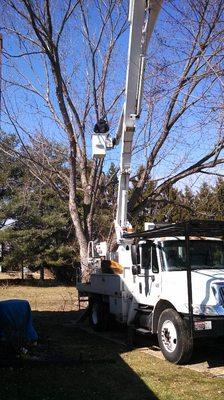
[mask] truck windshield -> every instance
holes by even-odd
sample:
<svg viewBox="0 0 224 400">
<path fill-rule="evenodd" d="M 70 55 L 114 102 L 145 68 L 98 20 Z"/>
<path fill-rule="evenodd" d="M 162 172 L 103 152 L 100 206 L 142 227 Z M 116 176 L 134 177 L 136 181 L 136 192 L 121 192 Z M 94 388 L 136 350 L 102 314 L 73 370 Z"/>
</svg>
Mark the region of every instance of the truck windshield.
<svg viewBox="0 0 224 400">
<path fill-rule="evenodd" d="M 192 270 L 197 269 L 224 269 L 224 241 L 206 240 L 190 240 L 190 262 Z M 165 270 L 171 271 L 186 270 L 186 263 L 185 240 L 170 240 L 165 242 L 163 247 Z"/>
</svg>

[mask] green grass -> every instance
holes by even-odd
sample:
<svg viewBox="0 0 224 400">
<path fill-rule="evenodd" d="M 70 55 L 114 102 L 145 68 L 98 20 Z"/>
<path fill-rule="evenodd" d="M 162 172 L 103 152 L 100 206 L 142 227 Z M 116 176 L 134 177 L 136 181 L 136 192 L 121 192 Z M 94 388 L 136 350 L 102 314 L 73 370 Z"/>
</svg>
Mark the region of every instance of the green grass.
<svg viewBox="0 0 224 400">
<path fill-rule="evenodd" d="M 187 399 L 220 400 L 224 398 L 224 379 L 216 378 L 181 367 L 176 366 L 151 356 L 139 349 L 128 351 L 126 347 L 118 345 L 76 328 L 70 321 L 76 318 L 75 303 L 71 303 L 71 293 L 75 290 L 71 287 L 65 312 L 63 303 L 66 299 L 66 288 L 59 287 L 51 288 L 35 288 L 22 286 L 20 291 L 35 307 L 37 311 L 33 312 L 35 326 L 40 336 L 41 346 L 33 353 L 45 360 L 42 366 L 38 362 L 28 361 L 18 367 L 0 368 L 0 399 L 5 400 L 86 400 L 139 400 L 162 399 L 166 400 Z M 12 297 L 15 292 L 18 299 L 19 287 L 8 287 L 4 292 L 4 298 Z M 50 310 L 48 303 L 44 308 L 44 301 L 48 302 L 51 298 L 51 305 Z"/>
<path fill-rule="evenodd" d="M 192 371 L 183 367 L 174 365 L 156 358 L 151 357 L 146 354 L 142 354 L 138 349 L 130 353 L 125 353 L 123 356 L 124 361 L 128 364 L 149 388 L 153 391 L 157 398 L 167 400 L 186 399 L 223 399 L 224 395 L 224 380 L 222 379 L 214 378 L 209 375 Z"/>
</svg>

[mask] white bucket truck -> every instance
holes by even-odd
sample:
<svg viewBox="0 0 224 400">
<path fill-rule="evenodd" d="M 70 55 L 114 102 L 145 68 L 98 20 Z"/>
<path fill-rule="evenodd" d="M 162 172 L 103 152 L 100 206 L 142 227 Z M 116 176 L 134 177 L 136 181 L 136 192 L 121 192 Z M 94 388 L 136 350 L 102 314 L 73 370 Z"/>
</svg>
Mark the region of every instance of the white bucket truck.
<svg viewBox="0 0 224 400">
<path fill-rule="evenodd" d="M 96 329 L 105 329 L 112 315 L 120 322 L 141 333 L 157 334 L 160 347 L 166 359 L 175 363 L 184 363 L 189 359 L 192 353 L 194 337 L 207 336 L 211 337 L 224 336 L 224 241 L 224 222 L 204 221 L 191 221 L 177 224 L 163 225 L 146 224 L 146 230 L 139 233 L 131 233 L 132 229 L 127 219 L 127 207 L 132 145 L 136 119 L 140 117 L 146 51 L 162 1 L 130 0 L 129 14 L 130 30 L 125 99 L 115 142 L 121 142 L 120 170 L 115 228 L 117 240 L 117 251 L 109 254 L 105 242 L 95 246 L 90 242 L 89 264 L 94 268 L 88 283 L 78 283 L 77 287 L 81 296 L 82 292 L 89 297 L 89 304 L 91 324 Z M 101 158 L 105 150 L 106 137 L 104 128 L 103 133 L 103 146 L 97 146 L 94 138 L 93 155 Z"/>
<path fill-rule="evenodd" d="M 194 337 L 215 337 L 224 336 L 224 242 L 221 238 L 224 234 L 224 222 L 210 221 L 191 221 L 177 224 L 158 226 L 153 229 L 139 233 L 125 234 L 123 242 L 119 245 L 117 253 L 112 255 L 113 259 L 109 260 L 101 260 L 101 267 L 91 275 L 89 283 L 77 285 L 79 290 L 88 294 L 90 302 L 90 317 L 92 326 L 96 329 L 106 329 L 112 315 L 120 322 L 143 334 L 149 333 L 157 334 L 160 347 L 166 359 L 175 363 L 186 363 L 192 354 Z"/>
</svg>

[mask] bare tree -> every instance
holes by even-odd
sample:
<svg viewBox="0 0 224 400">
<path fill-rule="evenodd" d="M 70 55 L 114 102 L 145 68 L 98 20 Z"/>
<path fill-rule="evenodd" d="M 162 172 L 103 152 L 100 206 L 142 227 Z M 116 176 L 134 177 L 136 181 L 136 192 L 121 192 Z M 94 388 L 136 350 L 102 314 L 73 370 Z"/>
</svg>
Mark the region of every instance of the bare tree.
<svg viewBox="0 0 224 400">
<path fill-rule="evenodd" d="M 91 16 L 92 2 L 72 1 L 67 1 L 57 7 L 57 15 L 53 9 L 53 4 L 48 0 L 41 2 L 37 1 L 33 3 L 25 1 L 4 1 L 7 24 L 5 28 L 7 34 L 14 35 L 21 49 L 20 54 L 11 54 L 5 50 L 5 57 L 16 72 L 18 79 L 9 76 L 4 80 L 8 89 L 14 86 L 37 96 L 38 100 L 33 106 L 37 115 L 43 116 L 43 103 L 48 109 L 48 118 L 56 122 L 58 130 L 66 132 L 69 151 L 68 159 L 70 167 L 70 176 L 60 177 L 68 181 L 69 207 L 77 238 L 80 248 L 80 255 L 84 270 L 86 265 L 88 240 L 92 237 L 92 224 L 97 198 L 97 191 L 102 172 L 103 162 L 97 160 L 89 161 L 88 149 L 90 133 L 94 122 L 105 116 L 114 107 L 120 96 L 117 90 L 114 96 L 105 95 L 109 71 L 112 67 L 113 55 L 118 39 L 125 31 L 127 26 L 124 6 L 113 0 L 106 2 L 94 1 L 94 16 Z M 14 111 L 17 106 L 14 101 L 4 100 L 5 109 L 10 123 L 13 127 L 20 139 L 23 147 L 24 159 L 33 174 L 41 179 L 46 180 L 58 191 L 55 178 L 60 172 L 52 170 L 52 165 L 48 165 L 46 157 L 39 160 L 29 151 L 24 135 L 32 136 L 32 131 L 19 121 L 18 110 Z M 67 47 L 67 42 L 71 29 L 74 29 L 75 50 Z M 32 80 L 22 67 L 21 58 L 25 58 L 33 73 Z M 82 209 L 81 213 L 77 203 L 79 189 L 83 192 Z M 95 19 L 98 29 L 92 32 L 90 19 Z M 73 85 L 78 74 L 79 84 Z M 40 66 L 41 72 L 37 72 L 37 62 Z M 47 145 L 43 139 L 42 146 Z"/>
<path fill-rule="evenodd" d="M 180 5 L 175 1 L 171 2 L 171 15 L 167 8 L 164 15 L 168 14 L 168 21 L 165 30 L 161 29 L 156 51 L 160 56 L 152 54 L 150 58 L 149 83 L 146 101 L 148 100 L 148 123 L 145 128 L 147 133 L 140 148 L 147 148 L 145 160 L 145 168 L 141 171 L 141 176 L 129 202 L 130 211 L 140 212 L 151 200 L 159 199 L 165 188 L 188 176 L 213 169 L 211 173 L 215 174 L 214 168 L 223 164 L 224 135 L 223 130 L 223 89 L 224 85 L 223 72 L 224 48 L 222 39 L 224 30 L 223 26 L 224 4 L 223 0 L 213 2 L 207 1 L 186 2 Z M 142 196 L 148 180 L 164 161 L 166 165 L 164 176 L 147 196 Z M 144 198 L 139 202 L 139 195 Z M 170 57 L 175 57 L 175 59 L 170 61 Z M 135 149 L 138 153 L 138 145 Z M 165 160 L 169 159 L 169 165 Z"/>
<path fill-rule="evenodd" d="M 59 181 L 63 181 L 63 188 L 67 187 L 70 212 L 80 249 L 80 256 L 84 273 L 86 268 L 88 241 L 93 237 L 93 222 L 103 180 L 103 167 L 109 165 L 103 160 L 91 160 L 89 148 L 93 125 L 102 117 L 109 119 L 113 133 L 120 111 L 126 67 L 126 56 L 124 40 L 127 27 L 127 2 L 114 0 L 103 1 L 95 0 L 67 0 L 62 2 L 18 0 L 3 0 L 3 31 L 11 40 L 4 51 L 4 63 L 5 77 L 3 103 L 5 116 L 4 127 L 10 126 L 19 137 L 23 151 L 23 158 L 32 174 L 48 183 L 66 199 L 66 193 L 62 193 Z M 151 47 L 150 60 L 146 76 L 145 106 L 143 112 L 143 122 L 137 132 L 134 161 L 139 160 L 143 167 L 129 202 L 129 214 L 135 215 L 147 207 L 150 202 L 161 201 L 164 189 L 184 178 L 193 174 L 212 171 L 217 174 L 216 168 L 224 162 L 223 153 L 224 144 L 223 127 L 223 26 L 224 0 L 204 0 L 180 2 L 173 0 L 164 4 L 157 30 L 157 34 Z M 69 149 L 67 157 L 70 175 L 57 170 L 50 162 L 47 156 L 51 135 Z M 28 139 L 39 140 L 43 150 L 42 157 L 36 157 L 27 145 Z M 145 191 L 149 178 L 154 181 L 151 192 Z M 40 131 L 44 134 L 38 138 L 35 133 Z M 82 207 L 78 205 L 82 193 Z M 25 108 L 30 116 L 23 115 Z"/>
</svg>

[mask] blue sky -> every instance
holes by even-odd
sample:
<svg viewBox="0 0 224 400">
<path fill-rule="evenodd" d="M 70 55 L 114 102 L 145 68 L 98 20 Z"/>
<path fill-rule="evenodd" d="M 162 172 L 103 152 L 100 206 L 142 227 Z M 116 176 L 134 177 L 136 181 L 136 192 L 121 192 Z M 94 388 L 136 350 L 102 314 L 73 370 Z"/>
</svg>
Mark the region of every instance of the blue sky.
<svg viewBox="0 0 224 400">
<path fill-rule="evenodd" d="M 173 1 L 174 7 L 170 2 L 165 2 L 159 17 L 155 32 L 150 44 L 149 55 L 146 73 L 145 92 L 142 116 L 136 127 L 137 137 L 146 120 L 150 102 L 154 103 L 155 115 L 151 124 L 146 127 L 145 134 L 138 138 L 137 145 L 141 145 L 150 132 L 152 139 L 148 144 L 148 153 L 162 129 L 163 118 L 169 101 L 170 92 L 175 88 L 178 77 L 183 69 L 185 59 L 188 49 L 189 41 L 194 32 L 195 20 L 185 26 L 175 6 L 180 6 L 179 1 Z M 3 95 L 7 103 L 8 108 L 19 124 L 32 135 L 43 129 L 45 136 L 66 144 L 66 135 L 52 120 L 46 105 L 39 96 L 29 91 L 23 91 L 20 85 L 29 85 L 30 90 L 33 86 L 42 93 L 46 80 L 43 67 L 42 55 L 34 55 L 20 58 L 14 57 L 27 49 L 32 50 L 28 43 L 19 43 L 15 36 L 2 30 L 4 37 L 4 49 L 14 58 L 4 57 L 3 70 L 3 77 L 8 82 L 3 85 Z M 153 172 L 153 178 L 165 177 L 169 173 L 175 170 L 176 164 L 180 164 L 179 169 L 190 164 L 207 151 L 211 146 L 217 133 L 218 125 L 211 113 L 212 105 L 216 106 L 216 94 L 220 97 L 220 84 L 216 82 L 204 99 L 185 114 L 174 127 L 166 144 L 161 153 L 161 160 Z M 70 91 L 78 110 L 81 114 L 85 102 L 87 82 L 87 69 L 91 76 L 91 66 L 80 24 L 80 13 L 70 20 L 61 43 L 62 70 L 66 79 L 74 70 L 74 74 L 71 80 Z M 107 106 L 124 85 L 126 69 L 128 41 L 128 30 L 119 39 L 110 68 L 110 76 L 107 82 L 107 91 L 106 100 Z M 91 33 L 94 40 L 98 37 L 100 22 L 96 9 L 92 6 L 88 18 Z M 123 101 L 122 97 L 108 117 L 111 125 L 111 134 L 114 135 Z M 91 151 L 91 132 L 95 122 L 95 115 L 91 111 L 87 124 L 87 147 L 90 155 Z M 119 148 L 108 152 L 105 162 L 105 170 L 112 162 L 119 165 Z M 147 149 L 133 155 L 133 172 L 145 160 L 144 155 Z M 54 9 L 54 19 L 56 26 L 59 24 L 61 12 L 60 1 L 56 1 Z M 2 119 L 2 128 L 9 132 L 13 129 L 4 113 Z M 101 59 L 107 43 L 105 37 L 97 58 L 99 65 L 103 66 Z M 53 81 L 50 77 L 50 86 L 52 94 L 52 101 L 57 112 L 59 108 L 55 99 Z M 26 26 L 21 26 L 21 22 L 14 19 L 14 23 L 24 34 L 28 33 Z M 204 88 L 200 84 L 192 95 L 192 100 L 198 96 Z M 165 69 L 158 73 L 158 65 L 166 65 Z M 160 92 L 150 97 L 157 86 Z M 23 130 L 18 127 L 22 136 L 27 140 Z M 184 10 L 186 5 L 182 3 Z M 192 183 L 192 179 L 187 180 Z"/>
</svg>

